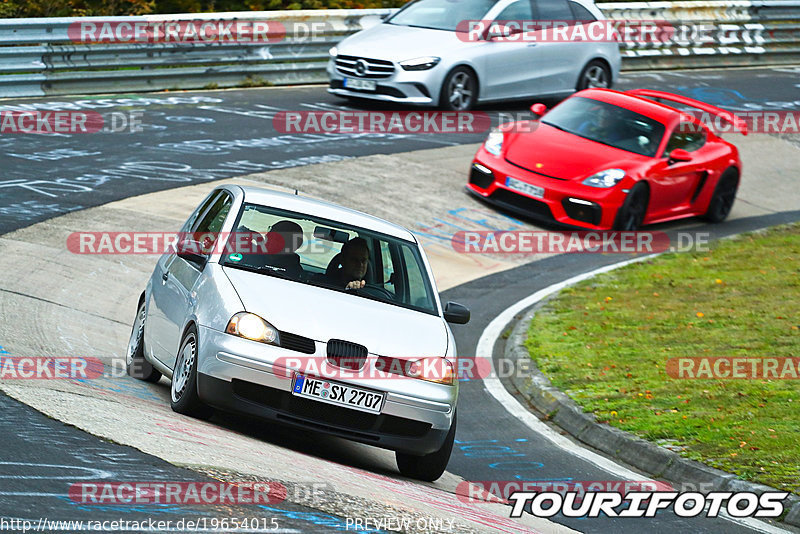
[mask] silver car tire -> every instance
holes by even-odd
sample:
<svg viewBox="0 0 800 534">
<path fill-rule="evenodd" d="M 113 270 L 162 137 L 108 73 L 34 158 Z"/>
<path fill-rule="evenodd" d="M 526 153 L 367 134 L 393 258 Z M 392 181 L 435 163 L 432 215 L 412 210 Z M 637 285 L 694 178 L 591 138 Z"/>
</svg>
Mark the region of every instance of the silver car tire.
<svg viewBox="0 0 800 534">
<path fill-rule="evenodd" d="M 141 380 L 152 383 L 158 382 L 162 376 L 144 356 L 144 330 L 146 318 L 146 306 L 143 298 L 137 308 L 136 317 L 133 324 L 126 354 L 126 366 L 127 374 L 132 377 Z"/>
<path fill-rule="evenodd" d="M 205 419 L 211 416 L 214 410 L 202 402 L 199 397 L 197 387 L 197 362 L 198 348 L 197 331 L 194 324 L 187 329 L 181 342 L 177 356 L 172 378 L 170 389 L 171 408 L 175 412 L 201 419 Z"/>
<path fill-rule="evenodd" d="M 402 475 L 407 477 L 424 481 L 432 482 L 440 478 L 445 471 L 453 448 L 457 424 L 457 414 L 454 413 L 453 421 L 443 444 L 438 450 L 426 455 L 418 456 L 406 453 L 396 452 L 396 462 L 399 470 Z"/>
<path fill-rule="evenodd" d="M 578 83 L 576 90 L 579 91 L 590 88 L 610 88 L 612 84 L 611 72 L 607 65 L 603 62 L 599 60 L 593 60 L 586 65 L 579 76 Z"/>
<path fill-rule="evenodd" d="M 464 67 L 457 67 L 448 74 L 442 86 L 440 97 L 440 107 L 446 110 L 453 111 L 469 111 L 475 104 L 477 100 L 479 87 L 477 77 L 471 69 Z"/>
</svg>

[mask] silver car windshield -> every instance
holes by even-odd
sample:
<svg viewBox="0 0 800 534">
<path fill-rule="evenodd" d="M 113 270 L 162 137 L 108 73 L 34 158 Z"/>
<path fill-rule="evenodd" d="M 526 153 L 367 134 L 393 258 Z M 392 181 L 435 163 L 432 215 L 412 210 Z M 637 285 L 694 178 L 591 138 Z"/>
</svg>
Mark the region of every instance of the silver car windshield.
<svg viewBox="0 0 800 534">
<path fill-rule="evenodd" d="M 545 115 L 542 122 L 572 134 L 620 149 L 653 158 L 665 132 L 665 127 L 661 122 L 624 108 L 589 98 L 577 96 L 566 100 Z"/>
<path fill-rule="evenodd" d="M 397 13 L 386 22 L 391 24 L 450 31 L 456 31 L 460 23 L 469 20 L 482 20 L 492 7 L 496 4 L 496 0 L 417 0 Z"/>
<path fill-rule="evenodd" d="M 221 265 L 287 279 L 297 282 L 343 292 L 352 296 L 366 298 L 436 315 L 438 311 L 431 284 L 417 244 L 361 228 L 306 215 L 265 206 L 245 203 L 241 210 L 234 231 L 229 237 L 221 259 Z"/>
</svg>

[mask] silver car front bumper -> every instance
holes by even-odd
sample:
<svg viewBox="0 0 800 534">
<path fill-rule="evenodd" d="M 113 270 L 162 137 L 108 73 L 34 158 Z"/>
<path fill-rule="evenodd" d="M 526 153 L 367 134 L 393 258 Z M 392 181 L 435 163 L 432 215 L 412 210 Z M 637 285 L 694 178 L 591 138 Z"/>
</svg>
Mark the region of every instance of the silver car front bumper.
<svg viewBox="0 0 800 534">
<path fill-rule="evenodd" d="M 459 387 L 408 379 L 365 378 L 348 380 L 343 383 L 386 392 L 386 400 L 379 416 L 324 404 L 310 399 L 296 397 L 291 394 L 293 369 L 285 367 L 282 363 L 307 356 L 293 351 L 244 339 L 201 326 L 198 333 L 198 393 L 203 400 L 212 406 L 337 435 L 394 450 L 422 454 L 435 451 L 442 444 L 452 422 Z M 308 356 L 325 365 L 325 344 L 317 343 L 317 354 Z M 370 355 L 366 365 L 372 365 L 375 357 Z M 333 414 L 335 420 L 326 418 L 324 414 Z"/>
<path fill-rule="evenodd" d="M 330 82 L 328 92 L 337 95 L 397 103 L 401 103 L 428 106 L 438 106 L 440 89 L 444 80 L 445 72 L 441 65 L 425 71 L 406 71 L 397 65 L 395 71 L 390 77 L 375 79 L 378 85 L 377 91 L 368 91 L 347 89 L 342 86 L 345 76 L 336 69 L 335 62 L 332 58 L 328 63 L 327 70 Z"/>
</svg>

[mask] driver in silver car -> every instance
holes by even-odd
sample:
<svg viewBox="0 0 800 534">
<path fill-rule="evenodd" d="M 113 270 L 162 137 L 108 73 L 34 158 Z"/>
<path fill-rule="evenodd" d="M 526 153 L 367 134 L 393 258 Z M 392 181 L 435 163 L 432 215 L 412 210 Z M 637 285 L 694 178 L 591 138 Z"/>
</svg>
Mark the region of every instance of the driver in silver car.
<svg viewBox="0 0 800 534">
<path fill-rule="evenodd" d="M 366 286 L 365 278 L 369 264 L 369 250 L 366 239 L 356 237 L 346 242 L 342 247 L 340 254 L 340 260 L 341 266 L 333 271 L 329 277 L 329 281 L 334 284 L 345 287 L 345 289 L 360 289 Z"/>
</svg>

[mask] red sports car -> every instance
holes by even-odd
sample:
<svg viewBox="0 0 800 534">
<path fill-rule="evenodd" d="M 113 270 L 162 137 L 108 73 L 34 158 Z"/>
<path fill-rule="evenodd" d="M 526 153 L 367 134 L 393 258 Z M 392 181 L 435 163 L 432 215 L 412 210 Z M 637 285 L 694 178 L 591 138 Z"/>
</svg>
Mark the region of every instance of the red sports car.
<svg viewBox="0 0 800 534">
<path fill-rule="evenodd" d="M 601 230 L 637 230 L 641 225 L 700 215 L 713 223 L 725 220 L 733 206 L 741 174 L 741 162 L 736 147 L 723 139 L 702 122 L 703 115 L 728 121 L 746 136 L 747 127 L 732 113 L 692 99 L 668 93 L 643 89 L 621 92 L 605 89 L 586 89 L 565 100 L 548 112 L 543 104 L 535 104 L 531 109 L 541 120 L 507 123 L 492 131 L 475 156 L 467 187 L 468 191 L 500 207 L 529 217 L 581 228 Z"/>
</svg>

